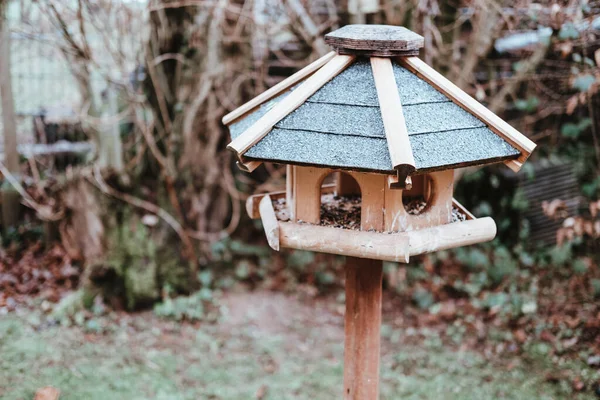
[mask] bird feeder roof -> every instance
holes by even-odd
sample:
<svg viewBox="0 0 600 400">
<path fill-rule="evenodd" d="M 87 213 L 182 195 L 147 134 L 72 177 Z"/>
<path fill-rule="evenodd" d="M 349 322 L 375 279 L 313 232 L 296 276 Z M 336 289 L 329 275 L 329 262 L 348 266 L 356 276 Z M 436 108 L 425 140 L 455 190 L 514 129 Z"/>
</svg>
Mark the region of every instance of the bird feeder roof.
<svg viewBox="0 0 600 400">
<path fill-rule="evenodd" d="M 229 147 L 249 170 L 262 161 L 368 171 L 391 174 L 403 169 L 404 175 L 505 161 L 513 170 L 518 170 L 536 145 L 412 54 L 422 45 L 416 34 L 400 27 L 375 26 L 372 31 L 362 25 L 353 31 L 347 27 L 328 35 L 325 39 L 337 49 L 306 68 L 224 118 L 224 122 L 229 125 L 232 141 Z M 394 35 L 393 28 L 402 29 L 397 34 L 409 38 L 402 44 Z M 381 48 L 372 37 L 384 31 Z M 355 38 L 344 48 L 347 37 Z M 384 58 L 371 54 L 385 54 Z"/>
</svg>

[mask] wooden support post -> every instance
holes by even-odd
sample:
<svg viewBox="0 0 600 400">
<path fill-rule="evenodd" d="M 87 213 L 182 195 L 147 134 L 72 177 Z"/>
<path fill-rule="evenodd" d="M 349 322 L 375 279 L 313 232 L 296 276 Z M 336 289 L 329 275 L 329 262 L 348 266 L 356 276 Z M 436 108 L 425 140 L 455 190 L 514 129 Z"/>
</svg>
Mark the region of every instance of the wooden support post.
<svg viewBox="0 0 600 400">
<path fill-rule="evenodd" d="M 377 400 L 379 389 L 380 340 L 383 261 L 362 258 L 347 257 L 345 290 L 346 296 L 344 367 L 344 400 Z M 365 201 L 380 211 L 375 218 L 361 218 L 361 230 L 366 231 L 372 229 L 380 232 L 384 226 L 383 210 L 385 178 L 382 174 L 380 181 L 375 180 L 381 191 L 380 195 L 374 196 L 378 190 L 367 183 L 372 180 L 362 179 L 364 175 L 358 175 L 363 197 L 362 212 L 365 213 Z"/>
<path fill-rule="evenodd" d="M 382 292 L 382 262 L 377 260 L 347 257 L 346 276 L 345 348 L 344 353 L 344 400 L 378 400 L 379 384 L 380 338 Z"/>
</svg>

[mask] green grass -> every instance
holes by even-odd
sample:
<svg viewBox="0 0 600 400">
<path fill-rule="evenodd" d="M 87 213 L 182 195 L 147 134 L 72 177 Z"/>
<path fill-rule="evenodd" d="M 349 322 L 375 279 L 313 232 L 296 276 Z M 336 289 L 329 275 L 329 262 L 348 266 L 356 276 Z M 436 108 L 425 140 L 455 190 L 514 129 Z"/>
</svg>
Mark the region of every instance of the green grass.
<svg viewBox="0 0 600 400">
<path fill-rule="evenodd" d="M 265 399 L 331 399 L 341 397 L 343 349 L 342 341 L 343 331 L 339 317 L 324 327 L 321 320 L 296 321 L 285 329 L 264 329 L 252 319 L 231 323 L 192 325 L 162 320 L 149 313 L 99 318 L 97 322 L 104 333 L 91 333 L 90 328 L 57 326 L 37 328 L 39 319 L 32 311 L 20 316 L 11 315 L 0 317 L 0 398 L 8 400 L 32 399 L 37 388 L 50 385 L 61 389 L 61 400 L 76 399 L 255 399 L 257 393 L 266 389 Z M 419 344 L 393 343 L 384 339 L 381 373 L 381 399 L 563 399 L 567 398 L 592 399 L 590 392 L 575 397 L 566 386 L 546 382 L 547 365 L 530 357 L 506 359 L 494 358 L 490 360 L 475 351 L 460 351 L 430 340 Z"/>
</svg>

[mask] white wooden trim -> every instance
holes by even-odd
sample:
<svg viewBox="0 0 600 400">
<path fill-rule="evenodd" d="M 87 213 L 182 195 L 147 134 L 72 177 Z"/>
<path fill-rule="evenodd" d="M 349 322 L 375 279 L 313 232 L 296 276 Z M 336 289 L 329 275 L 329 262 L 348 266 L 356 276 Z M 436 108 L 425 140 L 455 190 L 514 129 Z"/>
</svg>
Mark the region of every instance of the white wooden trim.
<svg viewBox="0 0 600 400">
<path fill-rule="evenodd" d="M 513 171 L 518 171 L 536 147 L 535 143 L 514 128 L 491 111 L 417 57 L 404 57 L 399 59 L 403 65 L 429 83 L 447 96 L 454 102 L 489 125 L 491 129 L 520 151 L 521 155 L 518 159 L 505 162 Z"/>
<path fill-rule="evenodd" d="M 398 170 L 398 182 L 404 186 L 407 176 L 414 172 L 416 168 L 407 129 L 400 97 L 394 75 L 392 63 L 389 58 L 377 57 L 371 57 L 370 59 L 377 92 L 387 141 L 388 149 L 392 163 L 394 169 Z"/>
<path fill-rule="evenodd" d="M 337 55 L 325 65 L 308 78 L 286 97 L 278 103 L 255 123 L 230 143 L 227 147 L 227 149 L 236 153 L 239 157 L 269 133 L 273 126 L 302 104 L 326 83 L 346 68 L 355 60 L 354 56 Z"/>
</svg>

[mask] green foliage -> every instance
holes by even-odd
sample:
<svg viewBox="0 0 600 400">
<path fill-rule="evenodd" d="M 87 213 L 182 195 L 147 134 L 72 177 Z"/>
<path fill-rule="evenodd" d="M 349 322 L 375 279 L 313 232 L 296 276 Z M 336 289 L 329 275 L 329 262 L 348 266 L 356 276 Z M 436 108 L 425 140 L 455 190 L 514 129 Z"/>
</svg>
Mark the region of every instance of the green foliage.
<svg viewBox="0 0 600 400">
<path fill-rule="evenodd" d="M 568 122 L 561 126 L 561 133 L 564 137 L 572 139 L 577 139 L 580 135 L 583 132 L 592 125 L 592 120 L 589 118 L 583 118 L 577 123 Z"/>
<path fill-rule="evenodd" d="M 213 243 L 211 247 L 211 251 L 213 259 L 225 262 L 231 262 L 236 257 L 242 256 L 249 257 L 268 257 L 272 253 L 268 246 L 263 245 L 259 246 L 250 244 L 228 237 L 220 241 Z"/>
<path fill-rule="evenodd" d="M 196 321 L 201 320 L 205 317 L 204 302 L 203 296 L 199 292 L 190 296 L 179 296 L 175 298 L 167 297 L 160 303 L 154 304 L 154 312 L 157 316 L 165 318 L 173 319 L 177 321 L 187 320 L 188 321 Z"/>
<path fill-rule="evenodd" d="M 596 80 L 595 76 L 591 74 L 583 74 L 577 77 L 576 77 L 574 81 L 573 82 L 573 88 L 576 89 L 581 92 L 587 92 L 595 82 Z"/>
<path fill-rule="evenodd" d="M 597 299 L 599 299 L 600 297 L 600 279 L 592 279 L 590 283 L 591 283 L 592 290 L 593 296 Z"/>
<path fill-rule="evenodd" d="M 313 252 L 300 250 L 293 250 L 287 259 L 288 265 L 293 268 L 302 269 L 309 265 L 313 263 L 315 259 L 315 255 Z"/>
<path fill-rule="evenodd" d="M 562 25 L 558 35 L 559 39 L 563 40 L 574 39 L 578 39 L 580 35 L 576 25 L 570 22 L 567 22 Z"/>
<path fill-rule="evenodd" d="M 540 102 L 538 98 L 536 96 L 532 96 L 526 99 L 517 99 L 514 104 L 516 109 L 527 112 L 528 113 L 534 113 L 538 108 Z"/>
<path fill-rule="evenodd" d="M 430 307 L 434 304 L 434 298 L 432 293 L 427 290 L 423 288 L 417 288 L 413 293 L 412 298 L 413 302 L 420 308 L 424 310 L 428 309 Z"/>
<path fill-rule="evenodd" d="M 505 247 L 501 246 L 494 249 L 493 254 L 493 258 L 494 262 L 493 267 L 489 269 L 488 273 L 491 280 L 494 285 L 500 284 L 504 279 L 513 274 L 518 270 L 518 264 L 509 250 Z"/>
<path fill-rule="evenodd" d="M 572 243 L 566 243 L 561 246 L 556 246 L 551 249 L 549 253 L 551 260 L 552 265 L 558 267 L 564 266 L 571 260 L 573 256 L 572 249 Z"/>
<path fill-rule="evenodd" d="M 3 372 L 0 382 L 0 391 L 4 400 L 33 399 L 37 389 L 50 384 L 60 389 L 66 399 L 119 399 L 138 400 L 151 398 L 160 400 L 215 399 L 253 399 L 264 384 L 265 400 L 292 400 L 336 398 L 343 378 L 343 348 L 337 335 L 322 335 L 322 326 L 303 326 L 298 328 L 304 337 L 319 341 L 320 346 L 305 347 L 289 346 L 292 336 L 275 337 L 263 333 L 251 324 L 246 327 L 227 330 L 208 324 L 195 325 L 169 323 L 140 314 L 132 314 L 133 325 L 116 324 L 103 335 L 92 334 L 90 341 L 82 336 L 83 329 L 60 326 L 33 328 L 23 320 L 12 316 L 0 318 L 0 368 Z M 522 363 L 501 355 L 488 357 L 471 350 L 457 351 L 457 347 L 444 345 L 437 331 L 411 328 L 405 331 L 406 336 L 423 337 L 422 341 L 411 340 L 408 347 L 393 329 L 383 327 L 382 334 L 401 343 L 387 348 L 382 357 L 380 390 L 382 400 L 396 398 L 466 400 L 506 398 L 517 400 L 581 399 L 585 397 L 547 381 L 549 367 L 544 361 L 552 350 L 548 344 L 534 342 L 526 344 L 527 358 Z M 469 335 L 464 325 L 457 322 L 448 326 L 445 333 L 454 343 Z M 596 374 L 573 362 L 561 365 L 561 369 L 593 381 Z M 495 330 L 494 334 L 503 342 L 510 333 Z"/>
</svg>

